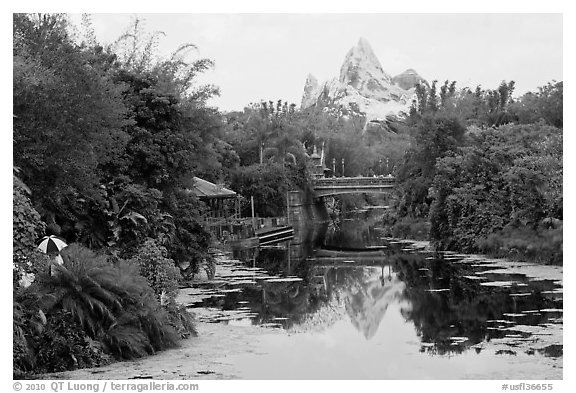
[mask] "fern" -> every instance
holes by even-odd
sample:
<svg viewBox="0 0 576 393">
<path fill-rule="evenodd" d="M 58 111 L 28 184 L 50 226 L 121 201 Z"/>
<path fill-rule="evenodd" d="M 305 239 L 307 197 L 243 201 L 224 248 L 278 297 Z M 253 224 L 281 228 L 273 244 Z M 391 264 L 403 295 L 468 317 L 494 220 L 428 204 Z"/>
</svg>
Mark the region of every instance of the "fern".
<svg viewBox="0 0 576 393">
<path fill-rule="evenodd" d="M 43 356 L 43 361 L 59 363 L 55 365 L 44 365 L 47 369 L 55 367 L 79 367 L 88 361 L 79 361 L 86 355 L 89 359 L 94 353 L 88 346 L 79 344 L 84 336 L 96 343 L 100 342 L 106 352 L 118 359 L 129 359 L 141 357 L 158 351 L 177 346 L 180 337 L 174 324 L 172 317 L 160 304 L 154 291 L 145 278 L 141 276 L 139 266 L 120 259 L 113 263 L 105 256 L 100 256 L 74 243 L 63 252 L 63 265 L 53 265 L 48 273 L 41 275 L 31 288 L 38 292 L 39 302 L 48 316 L 48 325 L 62 332 L 67 331 L 71 338 L 70 345 L 74 345 L 74 352 L 69 352 L 77 361 L 56 362 L 57 355 Z M 66 336 L 57 332 L 45 331 L 42 336 L 45 343 L 53 342 L 58 348 L 59 353 L 66 353 Z M 53 319 L 64 314 L 69 316 L 71 322 L 64 325 L 58 325 Z M 20 332 L 15 328 L 14 342 L 19 348 L 23 348 Z M 26 367 L 26 357 L 20 355 L 22 367 Z M 70 333 L 75 329 L 80 329 L 75 334 Z"/>
<path fill-rule="evenodd" d="M 114 267 L 103 265 L 103 261 L 80 247 L 74 245 L 63 254 L 64 265 L 53 265 L 50 274 L 44 274 L 40 276 L 42 300 L 49 311 L 60 309 L 70 312 L 73 317 L 86 331 L 93 338 L 110 327 L 116 322 L 115 313 L 122 307 L 118 295 L 107 288 L 114 279 Z"/>
</svg>

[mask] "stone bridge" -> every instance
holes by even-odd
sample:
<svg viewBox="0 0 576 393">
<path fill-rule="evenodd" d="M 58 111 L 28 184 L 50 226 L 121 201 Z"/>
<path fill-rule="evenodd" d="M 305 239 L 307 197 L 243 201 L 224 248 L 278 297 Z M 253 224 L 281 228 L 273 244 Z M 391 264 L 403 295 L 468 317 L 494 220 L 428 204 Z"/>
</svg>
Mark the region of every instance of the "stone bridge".
<svg viewBox="0 0 576 393">
<path fill-rule="evenodd" d="M 389 193 L 396 187 L 396 179 L 390 175 L 385 177 L 344 177 L 322 178 L 318 178 L 313 181 L 313 188 L 317 197 L 322 197 L 331 195 L 365 193 Z"/>
</svg>

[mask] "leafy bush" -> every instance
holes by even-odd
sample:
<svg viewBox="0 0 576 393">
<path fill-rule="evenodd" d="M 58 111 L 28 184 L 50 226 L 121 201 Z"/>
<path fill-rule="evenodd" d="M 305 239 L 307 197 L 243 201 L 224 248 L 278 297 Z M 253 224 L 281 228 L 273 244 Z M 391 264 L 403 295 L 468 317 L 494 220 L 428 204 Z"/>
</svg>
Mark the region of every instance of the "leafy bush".
<svg viewBox="0 0 576 393">
<path fill-rule="evenodd" d="M 13 188 L 13 241 L 14 253 L 20 253 L 34 249 L 38 240 L 44 233 L 45 225 L 41 220 L 40 215 L 33 206 L 26 192 L 22 187 L 15 184 Z"/>
<path fill-rule="evenodd" d="M 174 219 L 175 231 L 175 235 L 170 244 L 165 244 L 168 251 L 168 257 L 174 260 L 177 266 L 188 266 L 182 270 L 182 274 L 189 275 L 196 272 L 202 260 L 208 256 L 208 248 L 210 244 L 210 234 L 203 225 L 199 217 L 199 213 L 202 207 L 202 203 L 192 194 L 183 190 L 179 190 L 171 194 L 168 202 L 170 206 L 170 211 Z"/>
<path fill-rule="evenodd" d="M 539 228 L 535 231 L 534 229 L 527 227 L 507 227 L 484 238 L 477 239 L 477 246 L 481 252 L 489 254 L 498 257 L 504 257 L 516 260 L 525 260 L 549 264 L 563 264 L 563 240 L 562 225 L 556 228 Z"/>
<path fill-rule="evenodd" d="M 430 194 L 433 198 L 429 216 L 431 227 L 430 236 L 438 248 L 472 252 L 481 251 L 512 258 L 524 258 L 549 263 L 559 263 L 561 259 L 562 231 L 549 228 L 551 223 L 562 220 L 562 130 L 539 123 L 532 125 L 506 125 L 497 129 L 481 130 L 470 137 L 470 144 L 440 158 L 436 163 L 436 172 Z"/>
<path fill-rule="evenodd" d="M 15 288 L 21 286 L 24 277 L 28 277 L 28 279 L 34 277 L 38 274 L 45 271 L 52 262 L 50 256 L 47 255 L 36 249 L 28 251 L 25 251 L 13 254 L 13 285 Z"/>
<path fill-rule="evenodd" d="M 450 116 L 425 114 L 414 128 L 415 136 L 414 144 L 406 153 L 404 160 L 396 172 L 400 194 L 400 199 L 398 209 L 400 216 L 424 217 L 428 215 L 432 200 L 429 191 L 437 169 L 436 164 L 438 160 L 453 151 L 457 151 L 464 141 L 465 129 L 458 118 Z"/>
<path fill-rule="evenodd" d="M 149 238 L 137 251 L 136 255 L 129 261 L 139 267 L 141 275 L 147 279 L 162 307 L 166 312 L 170 325 L 173 327 L 180 337 L 184 338 L 197 333 L 194 326 L 192 315 L 188 313 L 185 307 L 177 304 L 175 300 L 178 290 L 178 282 L 181 277 L 180 271 L 175 265 L 174 261 L 166 257 L 167 251 L 164 247 L 159 245 L 157 241 Z"/>
<path fill-rule="evenodd" d="M 148 239 L 138 248 L 136 255 L 129 261 L 139 266 L 141 276 L 146 278 L 149 284 L 162 304 L 169 302 L 174 302 L 178 291 L 178 282 L 181 276 L 179 270 L 172 259 L 167 258 L 167 252 L 166 248 L 160 245 L 154 239 Z"/>
<path fill-rule="evenodd" d="M 390 233 L 392 237 L 408 239 L 419 240 L 428 240 L 429 236 L 430 225 L 427 220 L 415 218 L 407 217 L 401 218 L 390 227 Z"/>
<path fill-rule="evenodd" d="M 42 331 L 46 322 L 45 314 L 41 311 L 37 296 L 24 289 L 17 289 L 13 295 L 13 370 L 14 378 L 20 378 L 33 371 L 36 363 L 33 338 Z"/>
<path fill-rule="evenodd" d="M 300 165 L 284 165 L 273 162 L 266 162 L 263 164 L 256 164 L 238 168 L 232 175 L 231 187 L 241 195 L 254 197 L 255 211 L 256 215 L 263 217 L 273 217 L 285 214 L 287 192 L 295 188 L 303 188 L 306 181 L 306 177 L 304 171 L 304 167 Z"/>
<path fill-rule="evenodd" d="M 102 344 L 90 338 L 79 323 L 75 320 L 70 312 L 61 310 L 46 315 L 41 308 L 41 299 L 35 285 L 25 289 L 20 289 L 14 294 L 13 329 L 13 370 L 14 378 L 26 378 L 34 373 L 57 372 L 79 368 L 103 365 L 110 361 L 110 356 L 104 353 Z"/>
<path fill-rule="evenodd" d="M 91 251 L 77 244 L 71 244 L 62 253 L 63 265 L 52 265 L 50 273 L 38 276 L 39 291 L 47 311 L 51 313 L 61 310 L 69 312 L 74 320 L 86 331 L 89 336 L 95 338 L 102 334 L 116 323 L 115 314 L 119 312 L 122 308 L 120 295 L 121 291 L 117 288 L 115 268 L 109 264 L 105 256 L 98 256 Z"/>
<path fill-rule="evenodd" d="M 88 338 L 100 341 L 104 344 L 104 350 L 119 359 L 128 359 L 142 356 L 177 345 L 178 336 L 171 324 L 166 311 L 162 309 L 146 279 L 139 274 L 139 267 L 119 259 L 114 265 L 104 256 L 97 255 L 91 251 L 73 243 L 63 253 L 63 266 L 56 265 L 52 267 L 51 274 L 42 275 L 36 283 L 49 319 L 60 312 L 66 312 Z M 70 326 L 57 326 L 61 329 L 66 329 Z"/>
<path fill-rule="evenodd" d="M 168 313 L 168 316 L 171 324 L 174 328 L 181 338 L 187 338 L 190 336 L 197 336 L 197 331 L 194 323 L 194 319 L 192 315 L 187 310 L 185 305 L 179 304 L 175 303 L 170 303 L 164 306 Z"/>
<path fill-rule="evenodd" d="M 13 337 L 13 379 L 22 379 L 34 370 L 35 360 L 33 351 L 23 331 L 14 324 Z"/>
<path fill-rule="evenodd" d="M 101 338 L 107 349 L 118 359 L 131 359 L 141 357 L 158 351 L 177 346 L 179 337 L 175 330 L 170 323 L 168 314 L 158 303 L 151 289 L 145 290 L 143 294 L 133 291 L 139 287 L 143 287 L 144 282 L 139 282 L 130 289 L 123 300 L 123 312 L 118 315 L 116 324 Z"/>
<path fill-rule="evenodd" d="M 102 344 L 90 338 L 82 328 L 75 320 L 70 312 L 61 310 L 51 315 L 46 326 L 36 340 L 36 350 L 37 356 L 36 363 L 39 367 L 34 371 L 39 372 L 57 372 L 81 368 L 98 366 L 106 364 L 110 362 L 110 357 L 104 353 Z"/>
<path fill-rule="evenodd" d="M 13 197 L 13 255 L 14 285 L 17 286 L 19 281 L 23 274 L 36 274 L 46 268 L 49 258 L 36 249 L 37 240 L 44 234 L 45 229 L 45 225 L 41 220 L 40 215 L 32 205 L 26 190 L 25 185 L 14 176 Z"/>
</svg>

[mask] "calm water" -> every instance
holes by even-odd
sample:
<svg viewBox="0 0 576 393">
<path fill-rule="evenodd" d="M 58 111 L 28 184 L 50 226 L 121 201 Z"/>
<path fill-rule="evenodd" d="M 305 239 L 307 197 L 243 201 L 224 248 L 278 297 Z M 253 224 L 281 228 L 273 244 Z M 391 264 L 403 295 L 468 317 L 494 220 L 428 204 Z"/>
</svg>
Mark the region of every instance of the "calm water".
<svg viewBox="0 0 576 393">
<path fill-rule="evenodd" d="M 277 334 L 264 334 L 256 353 L 227 357 L 226 361 L 235 363 L 249 379 L 562 379 L 563 349 L 563 299 L 562 268 L 490 259 L 480 256 L 430 252 L 423 244 L 396 241 L 385 237 L 379 227 L 379 210 L 353 213 L 341 222 L 312 226 L 302 238 L 276 248 L 264 249 L 231 257 L 222 255 L 215 280 L 196 285 L 183 291 L 190 308 L 201 321 L 234 325 L 260 325 Z"/>
</svg>

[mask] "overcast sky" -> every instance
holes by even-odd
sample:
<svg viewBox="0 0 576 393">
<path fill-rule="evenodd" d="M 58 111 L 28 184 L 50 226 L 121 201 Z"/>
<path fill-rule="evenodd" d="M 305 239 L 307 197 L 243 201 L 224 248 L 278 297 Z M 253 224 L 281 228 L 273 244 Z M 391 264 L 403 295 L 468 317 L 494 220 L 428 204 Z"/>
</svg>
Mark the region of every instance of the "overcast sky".
<svg viewBox="0 0 576 393">
<path fill-rule="evenodd" d="M 321 81 L 337 76 L 347 51 L 363 36 L 369 41 L 384 70 L 393 76 L 413 67 L 426 80 L 456 80 L 460 87 L 481 85 L 485 88 L 496 88 L 502 80 L 515 80 L 517 96 L 553 80 L 563 80 L 562 56 L 563 32 L 562 14 L 182 14 L 92 14 L 93 23 L 98 39 L 103 42 L 111 42 L 120 36 L 136 15 L 144 20 L 147 31 L 162 31 L 167 35 L 160 40 L 159 52 L 167 55 L 184 43 L 194 43 L 199 50 L 191 56 L 206 57 L 215 61 L 215 68 L 204 75 L 200 81 L 220 86 L 222 95 L 209 103 L 223 110 L 239 110 L 253 101 L 282 99 L 299 105 L 307 75 L 311 73 Z M 72 20 L 79 21 L 79 15 L 75 15 Z"/>
</svg>

